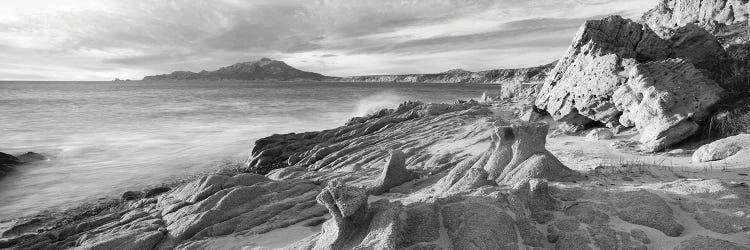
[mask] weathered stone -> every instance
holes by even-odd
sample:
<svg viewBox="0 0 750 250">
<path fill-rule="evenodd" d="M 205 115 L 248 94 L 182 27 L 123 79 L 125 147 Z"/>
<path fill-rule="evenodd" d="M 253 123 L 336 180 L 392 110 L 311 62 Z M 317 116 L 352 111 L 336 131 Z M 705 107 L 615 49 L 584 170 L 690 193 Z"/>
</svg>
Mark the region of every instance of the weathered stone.
<svg viewBox="0 0 750 250">
<path fill-rule="evenodd" d="M 704 162 L 722 160 L 736 154 L 742 150 L 749 150 L 745 148 L 750 145 L 750 135 L 746 134 L 742 134 L 718 140 L 702 146 L 695 151 L 692 156 L 692 162 Z"/>
<path fill-rule="evenodd" d="M 472 168 L 465 172 L 463 177 L 456 182 L 448 191 L 450 193 L 463 191 L 477 188 L 488 185 L 494 185 L 495 183 L 488 179 L 488 173 L 484 169 L 480 168 Z"/>
<path fill-rule="evenodd" d="M 643 190 L 637 191 L 630 191 L 619 193 L 615 193 L 613 200 L 614 205 L 619 209 L 617 216 L 623 220 L 635 224 L 642 225 L 657 229 L 663 232 L 668 236 L 675 237 L 680 235 L 685 228 L 677 222 L 673 216 L 672 210 L 666 202 L 657 195 Z"/>
<path fill-rule="evenodd" d="M 489 179 L 494 180 L 499 184 L 508 185 L 514 185 L 532 178 L 540 178 L 561 181 L 570 181 L 583 179 L 582 175 L 566 167 L 553 155 L 545 148 L 548 125 L 544 123 L 533 123 L 529 124 L 517 124 L 509 126 L 497 127 L 492 137 L 492 144 L 485 154 L 486 162 L 483 167 L 489 174 Z"/>
<path fill-rule="evenodd" d="M 729 250 L 745 250 L 750 249 L 739 244 L 725 240 L 713 238 L 708 236 L 697 235 L 683 241 L 677 246 L 673 249 L 678 250 L 712 250 L 716 249 Z"/>
<path fill-rule="evenodd" d="M 517 249 L 517 233 L 513 219 L 505 212 L 496 207 L 487 204 L 472 202 L 458 202 L 445 205 L 442 209 L 442 213 L 443 223 L 451 240 L 453 249 Z"/>
<path fill-rule="evenodd" d="M 427 242 L 431 242 L 437 240 L 440 236 L 440 232 L 441 226 L 439 216 L 439 207 L 436 202 L 431 204 L 419 204 L 413 205 L 406 209 L 406 213 L 407 217 L 405 222 L 405 226 L 403 234 L 403 246 L 410 246 L 416 243 Z"/>
<path fill-rule="evenodd" d="M 590 240 L 586 237 L 576 233 L 562 233 L 556 241 L 555 244 L 555 250 L 588 250 L 593 249 L 589 246 Z"/>
<path fill-rule="evenodd" d="M 635 125 L 640 133 L 640 141 L 648 151 L 662 150 L 668 146 L 681 141 L 696 132 L 699 126 L 697 122 L 701 121 L 707 117 L 709 109 L 720 100 L 720 95 L 723 90 L 713 81 L 707 78 L 690 64 L 680 59 L 671 59 L 663 61 L 651 62 L 637 65 L 630 71 L 627 83 L 620 86 L 614 93 L 612 97 L 617 108 L 624 111 L 619 118 L 620 123 L 627 126 Z"/>
<path fill-rule="evenodd" d="M 647 235 L 643 230 L 637 229 L 632 229 L 631 231 L 630 229 L 630 233 L 633 238 L 645 244 L 650 244 L 651 242 L 650 238 Z"/>
<path fill-rule="evenodd" d="M 536 106 L 547 111 L 554 119 L 577 125 L 582 125 L 594 120 L 599 121 L 605 124 L 617 125 L 617 118 L 621 111 L 616 109 L 611 100 L 612 93 L 627 80 L 626 72 L 636 64 L 636 59 L 642 61 L 667 58 L 668 44 L 642 25 L 622 18 L 618 16 L 611 16 L 604 19 L 587 21 L 579 30 L 567 52 L 552 71 L 542 87 L 536 100 Z"/>
<path fill-rule="evenodd" d="M 586 135 L 586 139 L 591 141 L 608 140 L 613 138 L 614 134 L 610 129 L 606 128 L 596 128 L 592 130 Z"/>
<path fill-rule="evenodd" d="M 374 195 L 378 195 L 387 192 L 391 188 L 400 185 L 413 179 L 415 175 L 406 169 L 406 163 L 405 165 L 406 156 L 399 150 L 392 150 L 390 153 L 390 157 L 387 164 L 383 169 L 379 178 L 375 182 L 370 192 Z"/>
<path fill-rule="evenodd" d="M 747 21 L 748 7 L 748 2 L 741 0 L 715 1 L 689 0 L 660 0 L 657 6 L 645 13 L 642 18 L 643 22 L 663 36 L 667 36 L 673 32 L 677 28 L 690 24 L 696 24 L 705 29 L 712 30 L 719 28 L 723 25 L 731 25 L 737 23 L 742 23 Z"/>
</svg>

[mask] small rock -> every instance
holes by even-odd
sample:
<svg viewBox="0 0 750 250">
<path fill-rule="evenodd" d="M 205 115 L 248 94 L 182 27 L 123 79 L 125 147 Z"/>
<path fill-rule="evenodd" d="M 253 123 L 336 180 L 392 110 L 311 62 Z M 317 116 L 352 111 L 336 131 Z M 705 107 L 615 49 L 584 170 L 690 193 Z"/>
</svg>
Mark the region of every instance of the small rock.
<svg viewBox="0 0 750 250">
<path fill-rule="evenodd" d="M 125 200 L 132 200 L 139 199 L 144 197 L 144 193 L 140 191 L 127 191 L 122 194 L 122 199 Z"/>
<path fill-rule="evenodd" d="M 666 152 L 670 155 L 682 155 L 687 153 L 687 151 L 683 149 L 675 149 L 673 150 L 672 150 L 668 152 Z"/>
<path fill-rule="evenodd" d="M 171 188 L 164 186 L 160 187 L 158 187 L 150 189 L 145 193 L 145 197 L 147 198 L 155 196 L 159 194 L 167 192 L 171 190 Z"/>
<path fill-rule="evenodd" d="M 615 136 L 614 135 L 613 133 L 610 129 L 604 128 L 595 128 L 597 129 L 593 129 L 587 134 L 586 139 L 590 141 L 606 140 L 611 139 Z"/>
</svg>

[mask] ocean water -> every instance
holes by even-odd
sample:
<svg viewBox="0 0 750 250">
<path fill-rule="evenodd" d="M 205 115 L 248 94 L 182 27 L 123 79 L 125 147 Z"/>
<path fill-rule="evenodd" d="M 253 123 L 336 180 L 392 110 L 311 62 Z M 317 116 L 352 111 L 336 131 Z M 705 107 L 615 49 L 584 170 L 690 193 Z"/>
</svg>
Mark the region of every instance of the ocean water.
<svg viewBox="0 0 750 250">
<path fill-rule="evenodd" d="M 180 83 L 132 82 L 0 82 L 0 151 L 16 155 L 30 150 L 50 157 L 49 161 L 17 167 L 13 174 L 0 179 L 0 220 L 29 215 L 51 209 L 63 209 L 87 200 L 119 195 L 124 191 L 138 189 L 196 174 L 213 171 L 224 162 L 243 161 L 248 155 L 255 139 L 275 133 L 300 132 L 327 129 L 343 125 L 350 117 L 363 115 L 382 108 L 393 108 L 405 100 L 420 100 L 430 102 L 449 102 L 459 99 L 478 98 L 483 92 L 499 94 L 499 86 L 489 85 L 341 83 L 300 82 L 184 82 Z"/>
</svg>

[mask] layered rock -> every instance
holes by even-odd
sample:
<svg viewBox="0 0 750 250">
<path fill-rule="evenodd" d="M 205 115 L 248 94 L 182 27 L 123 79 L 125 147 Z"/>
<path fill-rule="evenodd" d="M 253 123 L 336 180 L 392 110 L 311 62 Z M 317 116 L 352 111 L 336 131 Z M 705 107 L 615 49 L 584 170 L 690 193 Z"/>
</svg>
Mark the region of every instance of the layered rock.
<svg viewBox="0 0 750 250">
<path fill-rule="evenodd" d="M 338 128 L 324 131 L 275 135 L 257 140 L 247 163 L 249 172 L 265 174 L 275 169 L 289 167 L 316 170 L 330 170 L 354 166 L 371 167 L 377 160 L 385 160 L 383 149 L 398 149 L 405 146 L 424 152 L 431 145 L 441 141 L 450 140 L 451 137 L 439 138 L 432 136 L 431 132 L 440 131 L 446 135 L 466 136 L 469 131 L 466 126 L 451 126 L 450 123 L 469 125 L 466 121 L 488 116 L 492 113 L 484 105 L 474 101 L 449 104 L 427 104 L 419 102 L 405 102 L 395 109 L 385 109 L 365 117 L 352 118 L 346 125 Z M 403 144 L 398 141 L 384 140 L 384 138 L 401 138 L 409 143 Z M 489 126 L 489 123 L 482 123 L 477 126 Z"/>
<path fill-rule="evenodd" d="M 663 149 L 682 140 L 695 133 L 699 127 L 698 122 L 707 118 L 711 107 L 719 101 L 722 89 L 713 81 L 709 79 L 694 68 L 692 64 L 680 59 L 673 59 L 663 61 L 651 62 L 638 65 L 631 70 L 627 83 L 620 86 L 612 96 L 615 106 L 624 112 L 619 116 L 619 123 L 625 126 L 636 126 L 640 133 L 640 140 L 648 151 L 654 151 Z"/>
<path fill-rule="evenodd" d="M 497 127 L 493 136 L 493 144 L 485 154 L 486 160 L 479 160 L 487 162 L 479 165 L 488 173 L 488 178 L 502 185 L 514 185 L 532 178 L 540 178 L 558 181 L 571 181 L 583 179 L 581 175 L 565 166 L 545 148 L 547 133 L 550 127 L 545 123 L 531 123 L 529 124 L 516 124 Z"/>
<path fill-rule="evenodd" d="M 557 181 L 574 181 L 584 179 L 581 174 L 566 167 L 553 155 L 545 149 L 546 137 L 549 126 L 544 123 L 527 123 L 505 126 L 497 126 L 492 136 L 492 143 L 485 153 L 479 156 L 465 160 L 455 167 L 434 186 L 439 193 L 450 193 L 468 190 L 487 185 L 503 185 L 514 186 L 529 180 L 538 178 Z"/>
<path fill-rule="evenodd" d="M 403 152 L 396 150 L 392 150 L 390 153 L 390 157 L 387 163 L 383 169 L 379 178 L 375 182 L 370 191 L 371 194 L 378 195 L 387 192 L 391 188 L 402 184 L 413 179 L 415 174 L 407 170 L 405 161 L 406 157 Z"/>
<path fill-rule="evenodd" d="M 718 100 L 722 90 L 709 76 L 719 78 L 722 59 L 724 55 L 723 49 L 710 34 L 692 25 L 681 29 L 668 39 L 662 39 L 646 26 L 615 16 L 601 20 L 588 21 L 580 29 L 567 53 L 553 70 L 540 91 L 536 101 L 536 106 L 549 112 L 553 118 L 575 126 L 581 126 L 596 121 L 613 128 L 622 125 L 627 127 L 636 126 L 642 134 L 641 138 L 645 151 L 656 151 L 678 142 L 695 133 L 699 122 L 706 118 L 711 108 Z M 670 58 L 682 58 L 677 60 L 666 60 Z"/>
<path fill-rule="evenodd" d="M 572 124 L 584 124 L 595 120 L 613 126 L 617 124 L 617 117 L 621 111 L 616 109 L 611 100 L 612 93 L 627 80 L 626 72 L 637 63 L 636 59 L 643 61 L 667 58 L 668 44 L 642 25 L 622 18 L 618 16 L 611 16 L 601 20 L 587 21 L 579 30 L 567 52 L 550 73 L 540 91 L 536 101 L 536 106 L 549 112 L 553 118 Z"/>
<path fill-rule="evenodd" d="M 743 0 L 660 0 L 656 7 L 643 14 L 642 21 L 659 33 L 666 36 L 678 28 L 690 24 L 696 24 L 707 30 L 712 31 L 730 25 L 747 22 L 748 18 L 749 8 L 748 2 Z"/>
</svg>

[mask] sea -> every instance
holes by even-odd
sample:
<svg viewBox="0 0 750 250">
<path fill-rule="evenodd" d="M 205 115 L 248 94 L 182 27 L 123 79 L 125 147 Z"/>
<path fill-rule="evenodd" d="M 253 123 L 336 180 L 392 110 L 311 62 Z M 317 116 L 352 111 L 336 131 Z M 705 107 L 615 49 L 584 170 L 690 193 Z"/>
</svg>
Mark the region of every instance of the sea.
<svg viewBox="0 0 750 250">
<path fill-rule="evenodd" d="M 500 85 L 478 85 L 422 83 L 275 82 L 240 82 L 226 81 L 204 82 L 155 82 L 137 81 L 115 82 L 13 82 L 0 82 L 0 152 L 16 155 L 31 151 L 46 155 L 50 160 L 20 166 L 11 174 L 0 179 L 0 221 L 47 211 L 57 211 L 105 197 L 118 197 L 124 191 L 142 189 L 214 171 L 222 167 L 238 165 L 246 160 L 255 140 L 276 133 L 304 132 L 335 128 L 342 125 L 351 117 L 360 116 L 385 108 L 394 108 L 408 99 L 429 102 L 453 102 L 458 99 L 476 99 L 484 93 L 499 94 Z"/>
</svg>

